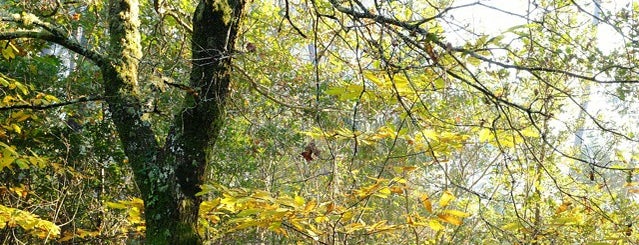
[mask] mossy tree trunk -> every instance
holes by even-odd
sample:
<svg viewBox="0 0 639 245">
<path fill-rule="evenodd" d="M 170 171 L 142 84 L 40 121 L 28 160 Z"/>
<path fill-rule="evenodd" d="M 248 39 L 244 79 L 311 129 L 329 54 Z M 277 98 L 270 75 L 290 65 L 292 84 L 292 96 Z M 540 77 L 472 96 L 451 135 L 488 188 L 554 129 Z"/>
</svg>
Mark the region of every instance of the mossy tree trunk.
<svg viewBox="0 0 639 245">
<path fill-rule="evenodd" d="M 244 0 L 200 0 L 193 17 L 192 56 L 192 70 L 189 85 L 197 92 L 188 94 L 181 112 L 176 115 L 164 146 L 159 145 L 149 123 L 141 119 L 143 112 L 138 93 L 137 68 L 141 53 L 138 13 L 138 0 L 111 0 L 109 6 L 109 21 L 110 47 L 106 62 L 101 64 L 105 85 L 105 92 L 109 108 L 145 203 L 145 216 L 147 228 L 146 239 L 148 244 L 198 244 L 202 242 L 197 233 L 197 224 L 199 205 L 202 199 L 194 194 L 200 191 L 209 152 L 216 140 L 224 119 L 224 106 L 228 91 L 231 67 L 230 57 L 232 53 L 240 18 L 245 4 Z"/>
<path fill-rule="evenodd" d="M 192 40 L 192 68 L 189 85 L 195 92 L 186 96 L 182 109 L 175 117 L 163 146 L 159 144 L 149 121 L 143 120 L 143 109 L 138 82 L 138 64 L 142 55 L 139 28 L 139 0 L 108 0 L 109 13 L 108 26 L 110 36 L 108 48 L 105 54 L 87 48 L 70 37 L 64 30 L 26 14 L 4 18 L 32 29 L 9 32 L 0 32 L 0 40 L 23 38 L 41 39 L 58 44 L 93 61 L 101 68 L 104 85 L 104 96 L 124 149 L 134 173 L 135 179 L 145 203 L 146 237 L 147 244 L 202 244 L 197 232 L 198 213 L 201 197 L 196 196 L 202 183 L 211 148 L 214 144 L 224 120 L 224 107 L 230 79 L 231 59 L 239 23 L 246 4 L 245 0 L 200 0 L 193 17 Z"/>
</svg>

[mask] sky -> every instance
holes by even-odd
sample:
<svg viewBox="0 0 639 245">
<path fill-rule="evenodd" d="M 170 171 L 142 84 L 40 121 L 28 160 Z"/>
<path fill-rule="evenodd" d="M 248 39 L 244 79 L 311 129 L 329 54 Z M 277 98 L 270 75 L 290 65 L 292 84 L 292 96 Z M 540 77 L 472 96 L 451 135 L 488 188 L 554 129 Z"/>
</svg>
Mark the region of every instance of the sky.
<svg viewBox="0 0 639 245">
<path fill-rule="evenodd" d="M 501 33 L 513 26 L 525 24 L 525 20 L 484 6 L 474 6 L 455 10 L 451 12 L 457 21 L 468 24 L 470 28 L 478 31 L 496 35 Z M 502 10 L 519 14 L 525 14 L 528 6 L 529 1 L 525 0 L 456 0 L 452 6 L 456 6 L 478 2 L 478 1 L 485 5 L 492 6 Z M 614 31 L 610 25 L 598 24 L 598 46 L 602 51 L 607 52 L 622 44 L 621 36 Z M 602 0 L 601 7 L 604 11 L 614 11 L 619 9 L 634 0 Z M 582 0 L 577 2 L 587 10 L 594 10 L 594 0 Z M 584 16 L 586 19 L 591 17 Z"/>
<path fill-rule="evenodd" d="M 483 6 L 473 6 L 455 10 L 450 13 L 458 21 L 468 25 L 468 29 L 492 35 L 498 35 L 513 26 L 525 24 L 525 19 L 517 17 Z M 586 107 L 589 113 L 608 122 L 613 122 L 618 125 L 629 124 L 637 131 L 636 123 L 638 107 L 628 111 L 620 111 L 617 103 L 610 103 L 616 99 L 604 93 L 609 90 L 614 92 L 617 85 L 586 87 L 590 95 L 583 98 L 583 101 L 578 101 L 582 107 Z M 613 148 L 605 148 L 610 143 L 602 143 L 604 140 L 600 134 L 601 130 L 590 121 L 581 128 L 584 132 L 583 142 L 575 135 L 573 141 L 565 148 L 578 147 L 591 151 L 595 148 L 601 147 L 607 151 L 623 150 L 627 159 L 638 151 L 631 143 L 618 144 Z M 609 53 L 623 45 L 623 39 L 612 27 L 604 23 L 597 23 L 597 47 L 604 53 Z M 529 1 L 525 0 L 479 0 L 483 4 L 506 11 L 521 14 L 526 14 Z M 566 130 L 565 126 L 560 126 L 564 123 L 573 124 L 580 117 L 585 117 L 584 113 L 580 113 L 579 105 L 573 103 L 565 105 L 564 115 L 558 115 L 557 130 Z M 638 2 L 638 0 L 601 0 L 601 8 L 603 12 L 618 10 L 633 1 Z M 593 14 L 595 10 L 594 0 L 577 0 L 578 3 Z M 452 33 L 446 36 L 455 42 L 463 43 L 463 39 L 468 37 L 462 34 Z M 457 6 L 477 2 L 478 0 L 457 0 L 452 6 Z M 584 18 L 592 19 L 590 15 L 584 14 Z M 612 155 L 614 151 L 603 154 Z M 597 77 L 601 79 L 611 79 L 604 77 Z M 576 85 L 581 84 L 575 81 Z"/>
</svg>

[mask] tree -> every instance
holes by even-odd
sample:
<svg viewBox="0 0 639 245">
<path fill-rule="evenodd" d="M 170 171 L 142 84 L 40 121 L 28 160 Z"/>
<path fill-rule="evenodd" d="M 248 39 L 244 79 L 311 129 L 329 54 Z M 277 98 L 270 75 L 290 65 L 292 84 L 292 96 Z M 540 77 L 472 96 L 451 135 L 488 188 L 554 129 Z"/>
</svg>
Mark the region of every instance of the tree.
<svg viewBox="0 0 639 245">
<path fill-rule="evenodd" d="M 200 243 L 196 228 L 201 197 L 195 195 L 202 183 L 207 159 L 207 151 L 215 142 L 224 119 L 224 104 L 227 96 L 231 65 L 228 55 L 234 52 L 234 45 L 245 1 L 200 1 L 193 15 L 193 25 L 191 47 L 193 64 L 188 85 L 178 85 L 188 92 L 182 109 L 177 113 L 164 145 L 160 145 L 150 123 L 142 117 L 146 113 L 141 100 L 138 70 L 142 50 L 140 36 L 139 2 L 135 0 L 118 0 L 108 2 L 108 24 L 109 44 L 103 53 L 86 47 L 75 41 L 61 28 L 41 20 L 36 15 L 29 13 L 17 14 L 2 20 L 16 23 L 27 30 L 9 30 L 0 34 L 0 39 L 7 40 L 22 38 L 40 39 L 58 44 L 91 60 L 101 71 L 104 101 L 108 104 L 110 113 L 144 201 L 147 236 L 147 242 L 151 244 L 195 244 Z M 163 3 L 156 1 L 156 6 Z"/>
</svg>

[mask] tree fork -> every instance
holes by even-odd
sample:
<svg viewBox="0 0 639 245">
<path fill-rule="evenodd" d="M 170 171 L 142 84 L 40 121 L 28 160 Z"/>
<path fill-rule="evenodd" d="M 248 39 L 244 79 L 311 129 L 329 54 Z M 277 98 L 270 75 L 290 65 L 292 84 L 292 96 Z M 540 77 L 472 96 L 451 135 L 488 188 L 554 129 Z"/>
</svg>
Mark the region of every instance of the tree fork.
<svg viewBox="0 0 639 245">
<path fill-rule="evenodd" d="M 102 66 L 105 85 L 105 94 L 121 140 L 132 167 L 145 204 L 146 240 L 147 244 L 201 244 L 202 242 L 197 232 L 198 210 L 203 198 L 196 196 L 204 179 L 204 174 L 209 152 L 216 140 L 224 120 L 224 106 L 230 80 L 231 61 L 229 56 L 232 52 L 241 16 L 246 2 L 242 0 L 200 0 L 193 17 L 192 58 L 192 71 L 189 85 L 198 92 L 198 96 L 187 96 L 182 111 L 175 116 L 174 123 L 170 130 L 164 147 L 159 147 L 149 124 L 141 119 L 143 112 L 138 96 L 137 65 L 141 55 L 138 13 L 138 2 L 134 0 L 113 0 L 109 2 L 110 61 Z"/>
</svg>

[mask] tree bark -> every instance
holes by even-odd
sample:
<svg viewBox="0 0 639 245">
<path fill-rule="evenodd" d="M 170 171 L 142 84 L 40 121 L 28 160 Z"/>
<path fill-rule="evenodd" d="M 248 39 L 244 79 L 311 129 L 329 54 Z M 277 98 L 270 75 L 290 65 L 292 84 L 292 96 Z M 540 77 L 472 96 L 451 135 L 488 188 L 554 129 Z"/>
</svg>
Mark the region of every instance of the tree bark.
<svg viewBox="0 0 639 245">
<path fill-rule="evenodd" d="M 204 179 L 208 155 L 217 138 L 224 121 L 224 107 L 230 81 L 231 59 L 239 22 L 245 4 L 244 0 L 201 0 L 196 9 L 193 19 L 191 88 L 196 92 L 187 95 L 181 112 L 176 115 L 164 146 L 160 148 L 148 122 L 141 119 L 143 112 L 138 93 L 137 68 L 141 53 L 138 14 L 138 2 L 134 0 L 111 0 L 109 5 L 110 59 L 102 68 L 104 78 L 106 99 L 120 138 L 133 170 L 145 204 L 146 240 L 147 244 L 202 244 L 197 229 L 201 197 L 196 196 Z"/>
</svg>

